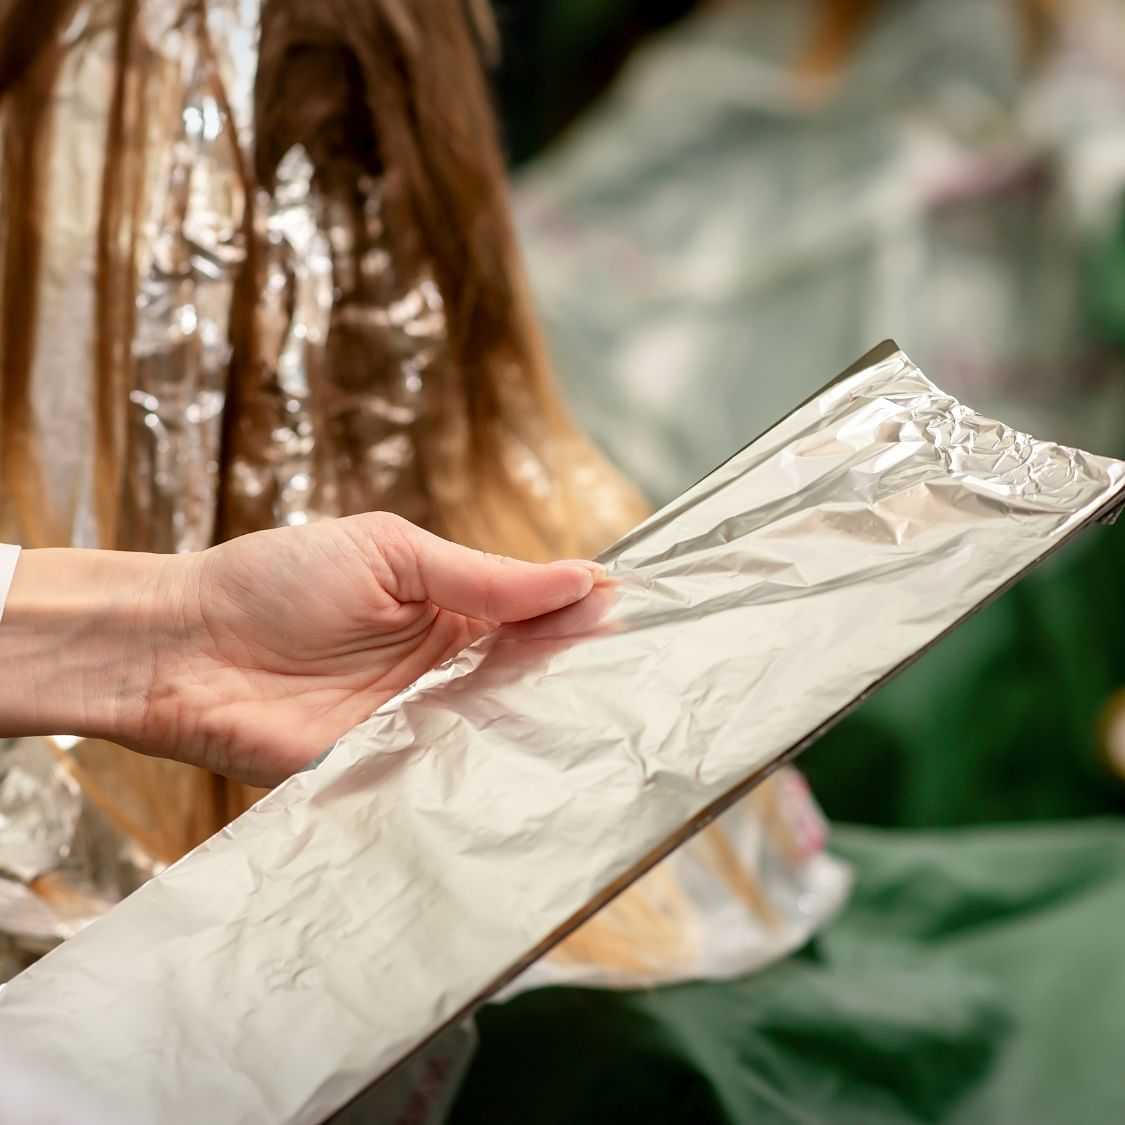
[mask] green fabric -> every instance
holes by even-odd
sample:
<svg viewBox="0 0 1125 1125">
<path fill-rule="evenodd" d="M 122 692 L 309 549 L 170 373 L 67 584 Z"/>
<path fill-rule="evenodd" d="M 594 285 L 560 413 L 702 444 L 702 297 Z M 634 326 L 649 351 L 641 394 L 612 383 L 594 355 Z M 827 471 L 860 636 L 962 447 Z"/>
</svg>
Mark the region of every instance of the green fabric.
<svg viewBox="0 0 1125 1125">
<path fill-rule="evenodd" d="M 924 1122 L 1081 1125 L 1125 1120 L 1125 956 L 1120 937 L 1125 918 L 1125 825 L 1096 822 L 1045 828 L 938 834 L 840 830 L 834 844 L 859 870 L 858 888 L 843 916 L 803 955 L 745 980 L 620 993 L 573 989 L 541 990 L 484 1010 L 480 1015 L 481 1049 L 451 1120 L 456 1125 L 569 1125 L 807 1123 L 871 1125 Z"/>
<path fill-rule="evenodd" d="M 1092 331 L 1108 345 L 1120 348 L 1125 346 L 1125 205 L 1123 205 L 1114 228 L 1102 239 L 1095 241 L 1088 251 L 1085 301 Z"/>
</svg>

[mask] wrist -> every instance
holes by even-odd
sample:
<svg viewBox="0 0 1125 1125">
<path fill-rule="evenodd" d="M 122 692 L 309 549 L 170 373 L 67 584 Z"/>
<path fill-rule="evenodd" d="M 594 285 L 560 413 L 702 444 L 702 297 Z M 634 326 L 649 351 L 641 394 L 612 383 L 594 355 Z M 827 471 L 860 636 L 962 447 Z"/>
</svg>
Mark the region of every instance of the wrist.
<svg viewBox="0 0 1125 1125">
<path fill-rule="evenodd" d="M 126 552 L 61 549 L 24 551 L 16 568 L 0 631 L 0 736 L 65 733 L 129 743 L 136 740 L 143 726 L 163 643 L 176 616 L 169 557 Z"/>
</svg>

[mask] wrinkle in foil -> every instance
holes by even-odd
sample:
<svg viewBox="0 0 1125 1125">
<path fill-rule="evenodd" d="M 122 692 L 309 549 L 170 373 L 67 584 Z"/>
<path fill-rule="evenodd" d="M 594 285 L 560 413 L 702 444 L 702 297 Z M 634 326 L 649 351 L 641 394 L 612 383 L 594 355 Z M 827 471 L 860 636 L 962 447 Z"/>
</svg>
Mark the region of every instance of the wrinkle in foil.
<svg viewBox="0 0 1125 1125">
<path fill-rule="evenodd" d="M 32 389 L 39 448 L 47 449 L 47 507 L 53 540 L 83 545 L 191 552 L 225 536 L 333 515 L 387 508 L 425 526 L 436 524 L 435 497 L 443 509 L 472 501 L 464 471 L 470 426 L 451 363 L 445 301 L 428 266 L 405 267 L 385 222 L 384 179 L 341 155 L 319 168 L 303 148 L 288 152 L 268 186 L 253 183 L 254 109 L 262 0 L 140 0 L 129 77 L 143 108 L 127 115 L 125 131 L 139 134 L 124 159 L 129 203 L 117 251 L 131 245 L 132 310 L 115 310 L 123 362 L 119 477 L 124 499 L 115 540 L 108 543 L 95 515 L 95 355 L 98 348 L 98 232 L 122 20 L 120 0 L 89 0 L 76 6 L 57 90 L 45 193 L 47 203 Z M 592 511 L 592 524 L 614 527 L 630 499 L 584 448 L 562 448 L 546 426 L 542 433 L 496 434 L 511 474 L 553 511 L 561 489 L 553 465 L 564 465 Z M 529 398 L 516 370 L 505 392 L 529 426 L 542 406 Z M 235 315 L 255 321 L 253 356 L 232 355 Z M 242 292 L 257 294 L 255 307 L 234 308 Z M 228 381 L 237 380 L 237 408 L 232 421 Z M 252 247 L 247 245 L 247 209 L 253 207 Z M 118 278 L 123 296 L 130 294 L 129 278 Z"/>
<path fill-rule="evenodd" d="M 28 883 L 59 866 L 70 854 L 82 809 L 82 795 L 77 784 L 47 750 L 42 740 L 15 740 L 0 747 L 0 877 Z"/>
<path fill-rule="evenodd" d="M 42 954 L 103 914 L 155 873 L 154 866 L 132 842 L 123 838 L 82 792 L 68 767 L 66 756 L 55 739 L 23 738 L 0 743 L 0 945 L 19 955 Z"/>
<path fill-rule="evenodd" d="M 429 275 L 404 280 L 399 274 L 383 219 L 383 185 L 379 178 L 363 174 L 324 186 L 304 147 L 295 146 L 281 160 L 272 192 L 259 192 L 258 212 L 266 216 L 263 243 L 264 272 L 257 311 L 260 365 L 242 391 L 251 434 L 233 462 L 230 489 L 236 531 L 376 509 L 389 509 L 423 525 L 432 519 L 420 472 L 417 435 L 426 418 L 429 374 L 446 349 L 447 333 L 442 296 Z"/>
<path fill-rule="evenodd" d="M 320 1122 L 543 954 L 573 927 L 872 690 L 1123 495 L 1125 464 L 1040 442 L 977 416 L 934 387 L 901 352 L 885 346 L 617 544 L 603 557 L 613 581 L 577 606 L 530 625 L 505 627 L 418 681 L 341 740 L 321 766 L 291 779 L 224 831 L 0 991 L 1 1067 L 19 1076 L 64 1071 L 90 1122 Z"/>
<path fill-rule="evenodd" d="M 426 417 L 430 373 L 447 351 L 447 327 L 443 300 L 435 282 L 424 269 L 419 276 L 404 277 L 396 261 L 384 219 L 384 184 L 380 178 L 361 173 L 353 189 L 332 191 L 327 201 L 330 236 L 337 268 L 337 299 L 333 307 L 328 370 L 330 383 L 325 389 L 326 439 L 342 510 L 352 512 L 386 507 L 422 524 L 433 518 L 427 506 L 418 463 L 418 433 Z"/>
<path fill-rule="evenodd" d="M 322 382 L 334 289 L 331 252 L 320 221 L 322 206 L 314 185 L 314 169 L 304 148 L 292 148 L 280 163 L 273 192 L 258 191 L 258 216 L 264 216 L 262 283 L 256 310 L 259 362 L 242 394 L 247 408 L 267 437 L 251 453 L 234 459 L 232 487 L 240 506 L 240 518 L 251 526 L 294 525 L 310 521 L 313 500 L 317 430 L 313 394 Z M 332 501 L 321 495 L 322 515 L 338 514 Z"/>
<path fill-rule="evenodd" d="M 176 75 L 168 100 L 152 115 L 148 149 L 152 163 L 146 217 L 142 220 L 132 343 L 134 381 L 129 393 L 129 470 L 126 476 L 129 532 L 144 535 L 146 549 L 171 552 L 202 550 L 214 541 L 222 419 L 231 354 L 230 319 L 234 286 L 246 259 L 244 224 L 246 192 L 239 133 L 222 90 L 220 71 L 199 25 L 201 9 L 183 15 L 177 27 L 152 45 L 169 52 L 167 65 Z"/>
</svg>

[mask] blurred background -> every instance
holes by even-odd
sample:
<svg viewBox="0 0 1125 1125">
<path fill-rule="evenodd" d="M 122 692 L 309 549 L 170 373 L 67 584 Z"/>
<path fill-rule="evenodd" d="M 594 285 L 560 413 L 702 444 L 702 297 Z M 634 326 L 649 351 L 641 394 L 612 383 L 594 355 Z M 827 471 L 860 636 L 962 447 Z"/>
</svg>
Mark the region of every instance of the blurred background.
<svg viewBox="0 0 1125 1125">
<path fill-rule="evenodd" d="M 980 411 L 1041 436 L 1106 454 L 1125 455 L 1125 4 L 1109 0 L 500 0 L 504 54 L 497 81 L 526 254 L 559 373 L 581 421 L 654 502 L 666 501 L 771 424 L 880 339 L 893 336 L 934 381 Z M 1125 526 L 1092 531 L 954 634 L 808 752 L 801 763 L 834 825 L 834 848 L 857 867 L 857 890 L 843 917 L 802 956 L 747 981 L 617 997 L 545 992 L 487 1010 L 482 1019 L 483 1049 L 459 1108 L 459 1120 L 928 1121 L 1104 1121 L 1125 1119 L 1118 1055 L 1125 1046 L 1125 959 L 1115 938 L 1125 913 Z M 611 1058 L 617 1096 L 609 1094 L 590 1057 Z"/>
<path fill-rule="evenodd" d="M 1125 6 L 1108 0 L 752 0 L 691 4 L 683 0 L 522 0 L 498 5 L 506 45 L 497 87 L 513 160 L 526 253 L 561 377 L 585 426 L 654 502 L 665 502 L 778 419 L 876 342 L 891 335 L 937 383 L 979 410 L 1032 433 L 1101 453 L 1125 455 Z M 835 817 L 892 825 L 938 825 L 1087 814 L 1125 809 L 1125 761 L 1116 763 L 1103 712 L 1125 679 L 1125 546 L 1119 533 L 1091 535 L 943 646 L 805 759 L 820 799 Z"/>
</svg>

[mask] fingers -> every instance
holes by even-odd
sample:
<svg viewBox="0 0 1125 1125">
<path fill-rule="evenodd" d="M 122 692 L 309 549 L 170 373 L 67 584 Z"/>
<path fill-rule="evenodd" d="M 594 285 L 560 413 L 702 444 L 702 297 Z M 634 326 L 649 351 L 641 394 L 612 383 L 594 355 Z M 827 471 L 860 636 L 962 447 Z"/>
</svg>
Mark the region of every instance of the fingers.
<svg viewBox="0 0 1125 1125">
<path fill-rule="evenodd" d="M 406 551 L 385 551 L 399 585 L 402 600 L 429 600 L 444 609 L 473 618 L 495 622 L 525 621 L 563 608 L 586 598 L 603 572 L 596 563 L 581 561 L 535 564 L 487 554 L 454 544 L 408 524 L 398 525 Z M 412 565 L 413 574 L 405 574 L 403 564 Z"/>
</svg>

